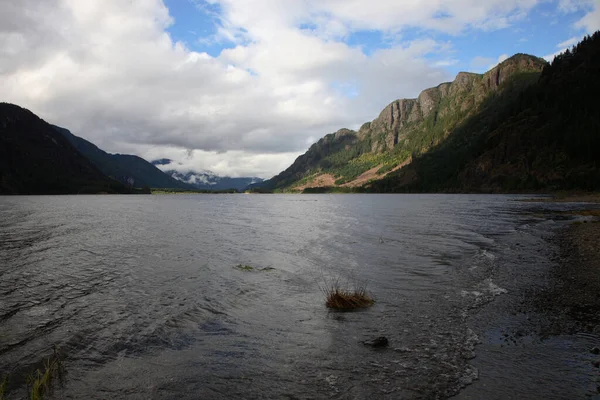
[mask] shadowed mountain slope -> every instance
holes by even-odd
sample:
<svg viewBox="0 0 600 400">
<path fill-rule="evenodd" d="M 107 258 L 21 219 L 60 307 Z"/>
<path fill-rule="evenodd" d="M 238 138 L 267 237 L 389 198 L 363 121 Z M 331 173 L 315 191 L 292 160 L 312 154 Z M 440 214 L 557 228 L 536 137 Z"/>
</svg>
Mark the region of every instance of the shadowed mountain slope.
<svg viewBox="0 0 600 400">
<path fill-rule="evenodd" d="M 135 155 L 113 154 L 108 153 L 100 149 L 92 143 L 82 138 L 75 136 L 67 129 L 55 126 L 55 129 L 65 136 L 74 147 L 97 166 L 104 174 L 117 180 L 128 186 L 137 187 L 167 188 L 180 189 L 193 189 L 193 187 L 166 174 L 149 162 Z"/>
<path fill-rule="evenodd" d="M 84 193 L 126 193 L 131 192 L 124 185 L 106 176 L 99 170 L 50 125 L 28 110 L 12 104 L 0 103 L 0 194 L 61 194 Z"/>
<path fill-rule="evenodd" d="M 552 63 L 545 66 L 538 80 L 515 97 L 507 93 L 487 99 L 480 111 L 453 130 L 446 140 L 417 158 L 409 165 L 367 186 L 368 190 L 378 192 L 421 191 L 482 191 L 487 192 L 569 190 L 600 190 L 600 108 L 597 103 L 600 90 L 600 33 L 596 32 L 568 51 L 556 57 Z"/>
</svg>

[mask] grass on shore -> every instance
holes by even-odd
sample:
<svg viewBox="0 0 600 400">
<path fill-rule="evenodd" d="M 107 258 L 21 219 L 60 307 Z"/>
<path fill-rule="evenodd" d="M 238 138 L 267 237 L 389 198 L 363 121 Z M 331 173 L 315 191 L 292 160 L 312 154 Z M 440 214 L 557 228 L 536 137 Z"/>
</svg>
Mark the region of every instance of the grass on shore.
<svg viewBox="0 0 600 400">
<path fill-rule="evenodd" d="M 28 377 L 28 381 L 31 386 L 31 400 L 41 400 L 48 393 L 52 390 L 55 379 L 62 380 L 64 373 L 64 366 L 55 347 L 53 356 L 44 361 L 44 371 L 43 373 L 38 369 Z"/>
<path fill-rule="evenodd" d="M 322 289 L 326 299 L 326 306 L 334 310 L 347 311 L 370 307 L 375 303 L 374 299 L 367 293 L 365 285 L 355 285 L 354 289 L 343 288 L 336 279 L 334 283 Z"/>
<path fill-rule="evenodd" d="M 4 377 L 4 378 L 0 384 L 0 400 L 4 400 L 5 397 L 4 396 L 6 390 L 7 382 L 8 381 L 7 377 Z"/>
</svg>

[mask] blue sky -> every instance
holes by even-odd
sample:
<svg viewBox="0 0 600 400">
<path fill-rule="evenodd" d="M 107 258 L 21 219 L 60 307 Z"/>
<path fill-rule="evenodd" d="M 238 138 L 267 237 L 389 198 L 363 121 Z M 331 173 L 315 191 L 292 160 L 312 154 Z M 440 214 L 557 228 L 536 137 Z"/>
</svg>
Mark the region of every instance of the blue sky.
<svg viewBox="0 0 600 400">
<path fill-rule="evenodd" d="M 419 27 L 405 27 L 392 35 L 384 30 L 369 29 L 351 31 L 347 35 L 334 39 L 353 47 L 360 48 L 365 55 L 369 56 L 378 49 L 384 49 L 408 43 L 414 40 L 429 38 L 448 46 L 442 51 L 425 55 L 434 64 L 442 66 L 452 74 L 462 71 L 484 72 L 497 62 L 500 56 L 525 53 L 543 57 L 548 57 L 565 48 L 561 43 L 572 43 L 573 39 L 579 39 L 587 33 L 585 28 L 576 25 L 590 9 L 582 1 L 578 6 L 562 7 L 559 1 L 539 2 L 524 15 L 511 15 L 515 19 L 507 26 L 494 29 L 482 29 L 467 26 L 464 30 L 452 34 Z M 174 40 L 181 41 L 194 51 L 205 52 L 214 57 L 218 57 L 223 49 L 234 48 L 238 43 L 222 37 L 218 38 L 218 31 L 224 12 L 219 3 L 212 3 L 201 0 L 164 0 L 174 21 L 168 29 Z M 300 30 L 309 31 L 316 29 L 314 23 L 304 23 L 296 25 Z M 440 14 L 440 19 L 448 15 Z"/>
<path fill-rule="evenodd" d="M 110 152 L 136 154 L 147 159 L 171 158 L 178 170 L 211 170 L 221 175 L 270 177 L 286 168 L 316 140 L 343 127 L 354 129 L 378 116 L 382 109 L 396 99 L 417 97 L 422 90 L 453 80 L 459 71 L 484 72 L 512 54 L 522 52 L 548 58 L 600 28 L 600 0 L 136 0 L 47 0 L 43 1 L 13 1 L 0 14 L 0 23 L 9 33 L 0 36 L 0 84 L 3 100 L 24 106 L 51 123 L 65 127 Z"/>
</svg>

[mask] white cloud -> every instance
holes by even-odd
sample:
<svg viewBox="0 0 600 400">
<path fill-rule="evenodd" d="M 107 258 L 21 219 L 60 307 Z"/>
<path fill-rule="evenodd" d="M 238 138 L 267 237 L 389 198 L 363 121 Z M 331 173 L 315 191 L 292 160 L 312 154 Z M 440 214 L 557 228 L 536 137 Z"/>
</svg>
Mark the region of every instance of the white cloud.
<svg viewBox="0 0 600 400">
<path fill-rule="evenodd" d="M 563 49 L 565 49 L 574 45 L 578 43 L 581 39 L 582 38 L 577 37 L 573 37 L 571 38 L 566 40 L 558 44 L 557 45 L 556 47 Z"/>
<path fill-rule="evenodd" d="M 488 57 L 476 56 L 471 62 L 471 66 L 475 71 L 482 72 L 486 72 L 509 58 L 509 54 L 502 54 L 495 59 Z"/>
<path fill-rule="evenodd" d="M 501 63 L 509 58 L 509 55 L 507 54 L 503 54 L 499 56 L 497 60 L 497 64 Z"/>
<path fill-rule="evenodd" d="M 575 28 L 591 34 L 600 29 L 600 0 L 559 0 L 559 10 L 566 13 L 573 13 L 584 9 L 586 12 L 585 16 L 574 24 Z M 580 36 L 575 36 L 557 44 L 556 46 L 559 50 L 543 57 L 547 62 L 552 62 L 555 57 L 571 47 L 581 41 L 582 37 Z"/>
<path fill-rule="evenodd" d="M 143 157 L 149 160 L 155 160 L 161 158 L 167 158 L 175 161 L 171 164 L 158 167 L 164 170 L 174 170 L 185 173 L 191 171 L 219 171 L 221 175 L 236 177 L 250 176 L 269 177 L 273 174 L 273 170 L 279 172 L 288 167 L 301 153 L 297 152 L 287 152 L 271 154 L 255 154 L 242 151 L 230 151 L 222 153 L 208 152 L 200 150 L 190 151 L 174 147 L 162 147 L 138 146 L 134 149 Z"/>
<path fill-rule="evenodd" d="M 446 1 L 386 0 L 366 3 L 361 0 L 316 0 L 294 1 L 264 0 L 220 0 L 219 30 L 214 40 L 231 40 L 238 45 L 216 57 L 192 51 L 183 44 L 174 41 L 165 30 L 173 21 L 161 0 L 139 0 L 124 2 L 120 0 L 3 0 L 0 18 L 0 91 L 4 100 L 24 106 L 51 122 L 63 126 L 110 151 L 136 153 L 148 158 L 171 157 L 183 160 L 184 149 L 196 149 L 188 163 L 223 174 L 270 176 L 280 171 L 307 148 L 307 141 L 343 127 L 356 127 L 375 116 L 388 102 L 401 97 L 415 97 L 420 91 L 450 78 L 443 68 L 454 60 L 431 62 L 426 57 L 434 52 L 437 59 L 447 59 L 448 44 L 428 39 L 396 41 L 403 29 L 414 27 L 455 34 L 470 29 L 498 29 L 521 17 L 540 0 L 450 0 Z M 376 30 L 395 40 L 391 48 L 377 50 L 368 56 L 340 40 L 356 30 Z M 299 29 L 307 23 L 314 29 Z"/>
<path fill-rule="evenodd" d="M 459 60 L 455 59 L 444 59 L 446 60 L 441 60 L 434 63 L 433 65 L 437 67 L 446 67 L 455 65 L 459 63 Z"/>
<path fill-rule="evenodd" d="M 560 49 L 559 50 L 551 54 L 546 55 L 543 57 L 546 61 L 551 62 L 552 62 L 555 57 L 578 43 L 582 40 L 582 37 L 573 37 L 557 44 L 556 47 Z"/>
<path fill-rule="evenodd" d="M 582 19 L 575 24 L 576 27 L 585 30 L 586 33 L 591 34 L 600 29 L 600 1 L 596 0 L 591 2 L 586 2 L 590 4 L 591 9 Z"/>
<path fill-rule="evenodd" d="M 565 13 L 572 13 L 580 11 L 585 11 L 585 16 L 574 24 L 575 28 L 583 31 L 588 34 L 591 34 L 600 29 L 600 0 L 559 0 L 558 9 Z M 559 45 L 557 47 L 566 48 L 578 42 L 565 44 L 564 46 Z"/>
<path fill-rule="evenodd" d="M 480 56 L 476 56 L 471 62 L 472 67 L 477 69 L 486 68 L 493 64 L 495 60 L 493 58 Z"/>
</svg>

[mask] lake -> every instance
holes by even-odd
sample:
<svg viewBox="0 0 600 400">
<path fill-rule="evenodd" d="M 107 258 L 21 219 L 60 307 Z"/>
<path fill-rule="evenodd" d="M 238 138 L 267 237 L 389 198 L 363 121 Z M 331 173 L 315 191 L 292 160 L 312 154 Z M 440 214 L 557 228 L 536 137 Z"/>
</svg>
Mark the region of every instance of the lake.
<svg viewBox="0 0 600 400">
<path fill-rule="evenodd" d="M 453 395 L 483 373 L 471 362 L 482 339 L 472 316 L 499 296 L 508 296 L 535 273 L 507 280 L 502 273 L 504 266 L 518 264 L 525 256 L 534 259 L 538 272 L 546 268 L 550 245 L 545 239 L 559 223 L 531 215 L 532 210 L 548 206 L 516 201 L 520 196 L 444 195 L 158 195 L 152 196 L 70 196 L 0 197 L 0 377 L 9 375 L 11 392 L 18 398 L 26 396 L 25 376 L 51 354 L 54 344 L 65 359 L 66 379 L 53 395 L 66 399 L 145 398 L 208 399 L 350 398 L 354 399 L 443 398 Z M 347 286 L 364 285 L 377 301 L 373 307 L 359 312 L 334 312 L 326 309 L 322 290 L 335 281 Z M 381 336 L 388 337 L 389 347 L 377 350 L 361 342 Z M 557 385 L 568 378 L 556 373 Z M 558 397 L 570 389 L 567 382 Z"/>
</svg>

